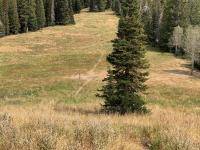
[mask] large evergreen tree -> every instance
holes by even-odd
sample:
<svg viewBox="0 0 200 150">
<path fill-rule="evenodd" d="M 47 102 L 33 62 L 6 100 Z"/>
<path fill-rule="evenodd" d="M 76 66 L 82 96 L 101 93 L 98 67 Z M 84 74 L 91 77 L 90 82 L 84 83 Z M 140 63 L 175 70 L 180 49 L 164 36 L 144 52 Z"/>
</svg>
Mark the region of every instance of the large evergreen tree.
<svg viewBox="0 0 200 150">
<path fill-rule="evenodd" d="M 43 0 L 36 0 L 36 12 L 37 22 L 38 28 L 43 28 L 45 25 L 46 18 L 45 17 L 45 12 L 44 7 Z"/>
<path fill-rule="evenodd" d="M 6 35 L 10 34 L 9 33 L 9 18 L 8 14 L 9 4 L 8 0 L 2 0 L 1 3 L 1 8 L 2 6 L 1 11 L 2 11 L 1 14 L 1 19 L 4 26 L 4 30 Z"/>
<path fill-rule="evenodd" d="M 191 0 L 189 1 L 190 5 L 190 23 L 193 25 L 200 25 L 200 1 L 198 0 Z M 185 9 L 184 11 L 189 12 L 187 10 L 189 9 Z"/>
<path fill-rule="evenodd" d="M 35 0 L 29 0 L 28 7 L 29 5 L 28 10 L 28 30 L 30 31 L 34 31 L 38 30 L 38 27 L 36 13 L 36 5 Z"/>
<path fill-rule="evenodd" d="M 74 13 L 80 13 L 81 9 L 82 5 L 81 7 L 82 3 L 81 5 L 81 0 L 72 0 L 72 5 Z"/>
<path fill-rule="evenodd" d="M 145 58 L 145 53 L 146 51 L 144 47 L 146 37 L 144 33 L 143 27 L 141 23 L 139 8 L 139 4 L 138 0 L 126 0 L 122 2 L 122 15 L 119 21 L 118 32 L 117 34 L 118 38 L 113 41 L 113 52 L 107 57 L 107 61 L 112 65 L 112 69 L 108 70 L 108 75 L 105 79 L 106 84 L 102 87 L 102 95 L 99 95 L 105 99 L 104 109 L 109 112 L 118 112 L 122 114 L 130 112 L 146 112 L 145 104 L 140 95 L 146 89 L 146 85 L 144 83 L 147 79 L 148 72 L 145 70 L 148 68 L 148 64 Z"/>
<path fill-rule="evenodd" d="M 10 32 L 11 34 L 15 34 L 19 33 L 20 26 L 19 22 L 19 18 L 17 8 L 17 1 L 15 0 L 9 0 L 9 9 L 8 13 L 9 17 L 9 24 Z"/>
<path fill-rule="evenodd" d="M 162 22 L 161 31 L 160 46 L 163 50 L 167 50 L 168 48 L 168 46 L 169 40 L 173 32 L 174 27 L 178 26 L 180 22 L 180 1 L 182 0 L 167 0 L 164 10 L 163 18 Z"/>
<path fill-rule="evenodd" d="M 46 26 L 50 26 L 55 25 L 55 0 L 44 0 L 45 15 L 46 17 Z"/>
<path fill-rule="evenodd" d="M 60 25 L 64 25 L 74 23 L 73 14 L 73 10 L 72 6 L 71 1 L 65 0 L 58 0 L 56 1 L 55 10 L 55 14 L 56 24 Z"/>
<path fill-rule="evenodd" d="M 116 15 L 121 15 L 121 5 L 120 0 L 113 0 L 112 5 L 112 10 L 114 11 Z"/>
<path fill-rule="evenodd" d="M 91 12 L 101 12 L 105 11 L 106 5 L 106 1 L 104 0 L 90 0 L 89 9 Z"/>
<path fill-rule="evenodd" d="M 21 33 L 26 32 L 27 32 L 28 26 L 29 11 L 28 2 L 27 0 L 17 0 L 18 13 L 19 17 L 20 27 L 20 31 Z"/>
</svg>

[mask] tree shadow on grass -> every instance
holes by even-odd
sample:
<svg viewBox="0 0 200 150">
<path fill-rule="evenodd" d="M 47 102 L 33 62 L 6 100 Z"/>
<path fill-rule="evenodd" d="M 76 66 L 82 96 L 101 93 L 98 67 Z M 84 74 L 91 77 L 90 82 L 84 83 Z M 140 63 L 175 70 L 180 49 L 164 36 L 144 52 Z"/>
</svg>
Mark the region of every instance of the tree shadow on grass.
<svg viewBox="0 0 200 150">
<path fill-rule="evenodd" d="M 104 114 L 106 113 L 102 111 L 102 109 L 95 107 L 89 107 L 82 105 L 84 106 L 74 106 L 63 104 L 58 104 L 54 106 L 54 110 L 58 112 L 68 112 L 81 114 L 88 115 L 99 115 Z"/>
<path fill-rule="evenodd" d="M 191 69 L 191 63 L 187 63 L 185 64 L 181 64 L 181 68 L 182 67 L 186 68 Z"/>
<path fill-rule="evenodd" d="M 187 76 L 192 78 L 196 78 L 200 79 L 200 70 L 195 69 L 193 72 L 193 74 L 191 74 L 191 68 L 188 64 L 186 64 L 184 65 L 183 66 L 189 69 L 187 70 L 176 69 L 170 70 L 164 70 L 165 72 L 177 75 L 182 75 Z"/>
<path fill-rule="evenodd" d="M 191 76 L 191 72 L 188 70 L 181 70 L 175 69 L 173 70 L 164 70 L 165 72 L 174 74 L 181 75 Z"/>
</svg>

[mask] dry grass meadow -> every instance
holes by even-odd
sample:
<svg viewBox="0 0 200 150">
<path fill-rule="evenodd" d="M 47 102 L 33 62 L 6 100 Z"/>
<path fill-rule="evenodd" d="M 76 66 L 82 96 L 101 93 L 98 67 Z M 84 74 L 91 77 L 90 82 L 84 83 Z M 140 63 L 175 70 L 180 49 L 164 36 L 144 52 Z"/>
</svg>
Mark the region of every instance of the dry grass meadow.
<svg viewBox="0 0 200 150">
<path fill-rule="evenodd" d="M 108 65 L 106 62 L 106 56 L 112 49 L 112 45 L 110 41 L 115 38 L 118 19 L 111 12 L 99 13 L 91 13 L 84 12 L 75 16 L 77 24 L 70 26 L 59 26 L 46 28 L 37 32 L 5 37 L 0 39 L 0 146 L 0 150 L 111 150 L 200 150 L 200 76 L 197 71 L 194 76 L 190 76 L 189 61 L 176 58 L 171 54 L 167 53 L 162 53 L 150 47 L 147 56 L 151 64 L 150 75 L 148 82 L 149 88 L 144 98 L 151 113 L 144 115 L 131 114 L 123 116 L 113 115 L 108 115 L 100 113 L 100 104 L 102 100 L 95 97 L 95 94 L 102 84 L 102 80 L 105 76 Z"/>
</svg>

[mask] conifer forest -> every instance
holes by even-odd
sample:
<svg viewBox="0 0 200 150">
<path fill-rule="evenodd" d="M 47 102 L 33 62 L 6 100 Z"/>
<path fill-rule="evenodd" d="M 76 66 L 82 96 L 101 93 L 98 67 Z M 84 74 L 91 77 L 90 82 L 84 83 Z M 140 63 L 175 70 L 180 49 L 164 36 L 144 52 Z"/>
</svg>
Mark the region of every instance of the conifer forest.
<svg viewBox="0 0 200 150">
<path fill-rule="evenodd" d="M 0 0 L 0 150 L 200 150 L 200 0 Z"/>
</svg>

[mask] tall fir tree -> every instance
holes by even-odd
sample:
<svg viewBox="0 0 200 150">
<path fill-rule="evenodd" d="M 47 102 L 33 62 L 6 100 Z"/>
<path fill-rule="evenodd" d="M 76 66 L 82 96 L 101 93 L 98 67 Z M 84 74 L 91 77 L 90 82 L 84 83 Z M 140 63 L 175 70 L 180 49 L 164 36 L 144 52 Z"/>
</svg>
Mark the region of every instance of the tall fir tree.
<svg viewBox="0 0 200 150">
<path fill-rule="evenodd" d="M 50 26 L 55 25 L 55 0 L 44 0 L 45 15 L 46 19 L 46 26 Z"/>
<path fill-rule="evenodd" d="M 121 5 L 120 0 L 113 0 L 112 5 L 112 9 L 115 13 L 115 14 L 119 16 L 120 14 L 121 16 Z"/>
<path fill-rule="evenodd" d="M 104 0 L 90 0 L 89 9 L 91 12 L 101 12 L 105 11 L 106 5 L 106 1 Z"/>
<path fill-rule="evenodd" d="M 8 13 L 9 17 L 9 23 L 10 33 L 13 34 L 18 34 L 19 32 L 20 26 L 18 13 L 17 8 L 17 1 L 15 0 L 9 0 L 9 9 Z"/>
<path fill-rule="evenodd" d="M 162 49 L 166 51 L 168 50 L 168 46 L 169 40 L 173 32 L 174 27 L 178 26 L 180 22 L 180 0 L 167 0 L 167 1 L 165 5 L 163 16 L 161 27 L 161 33 L 160 42 L 159 44 Z"/>
<path fill-rule="evenodd" d="M 122 2 L 122 15 L 119 21 L 118 31 L 117 36 L 118 38 L 113 41 L 113 50 L 111 54 L 107 56 L 107 61 L 112 65 L 112 69 L 108 70 L 108 76 L 104 80 L 106 83 L 101 90 L 102 94 L 98 96 L 105 98 L 105 102 L 103 106 L 106 111 L 111 112 L 117 112 L 121 114 L 132 112 L 146 112 L 147 110 L 140 94 L 146 90 L 146 85 L 143 83 L 147 80 L 148 72 L 147 70 L 149 66 L 145 58 L 145 53 L 146 51 L 144 46 L 146 38 L 140 16 L 139 8 L 139 4 L 138 0 L 126 0 Z"/>
<path fill-rule="evenodd" d="M 200 1 L 198 0 L 191 0 L 189 1 L 190 5 L 190 23 L 193 25 L 200 25 Z M 188 11 L 186 10 L 185 10 L 186 12 Z"/>
<path fill-rule="evenodd" d="M 106 3 L 105 9 L 110 9 L 112 6 L 112 0 L 107 0 Z"/>
<path fill-rule="evenodd" d="M 71 1 L 65 0 L 57 0 L 55 6 L 55 14 L 56 24 L 61 25 L 71 24 L 72 22 L 72 21 L 73 13 L 72 15 L 73 10 L 72 6 Z"/>
<path fill-rule="evenodd" d="M 81 0 L 72 0 L 72 5 L 74 13 L 80 13 L 81 9 L 82 5 L 81 7 Z"/>
<path fill-rule="evenodd" d="M 19 17 L 20 27 L 20 32 L 22 33 L 27 32 L 28 26 L 29 10 L 29 6 L 27 5 L 29 5 L 27 0 L 17 0 L 18 13 Z"/>
<path fill-rule="evenodd" d="M 106 0 L 99 0 L 97 1 L 98 11 L 102 12 L 105 11 L 106 5 Z"/>
<path fill-rule="evenodd" d="M 44 7 L 43 0 L 36 0 L 36 10 L 35 8 L 36 12 L 37 22 L 38 28 L 43 28 L 45 25 L 46 18 L 45 17 L 45 12 Z"/>
<path fill-rule="evenodd" d="M 152 3 L 147 0 L 143 2 L 142 7 L 142 12 L 141 10 L 142 17 L 142 21 L 144 25 L 145 34 L 146 33 L 148 38 L 149 44 L 152 44 L 154 42 L 154 38 L 153 33 L 154 35 L 153 31 L 154 33 L 153 26 L 154 28 L 153 24 L 153 20 L 152 9 L 151 10 L 152 6 Z"/>
<path fill-rule="evenodd" d="M 69 16 L 70 16 L 69 20 L 69 24 L 75 24 L 74 13 L 73 11 L 72 0 L 68 0 L 69 6 Z"/>
<path fill-rule="evenodd" d="M 8 0 L 2 0 L 1 4 L 2 2 L 1 7 L 2 5 L 1 12 L 2 10 L 1 15 L 1 19 L 4 26 L 4 29 L 5 35 L 9 35 L 9 18 L 8 14 L 9 4 Z"/>
<path fill-rule="evenodd" d="M 36 4 L 35 0 L 29 0 L 28 7 L 28 13 L 29 11 L 28 16 L 28 31 L 34 31 L 38 30 L 38 27 L 36 13 Z"/>
</svg>

